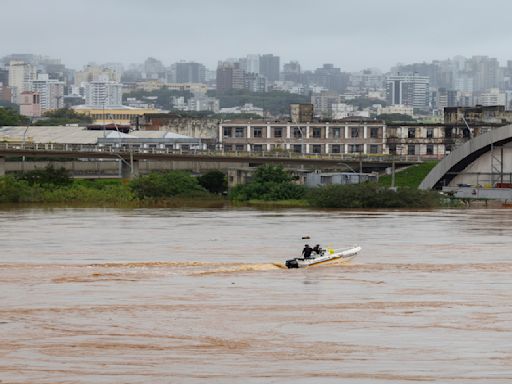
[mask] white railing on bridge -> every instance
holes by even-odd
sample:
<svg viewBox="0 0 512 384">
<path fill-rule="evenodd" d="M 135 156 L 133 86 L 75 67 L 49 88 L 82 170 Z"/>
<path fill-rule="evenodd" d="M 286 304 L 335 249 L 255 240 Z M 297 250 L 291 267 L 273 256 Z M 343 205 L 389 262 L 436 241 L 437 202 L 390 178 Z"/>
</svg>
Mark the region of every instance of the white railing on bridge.
<svg viewBox="0 0 512 384">
<path fill-rule="evenodd" d="M 125 147 L 102 146 L 94 144 L 68 144 L 46 143 L 8 143 L 4 142 L 0 144 L 0 151 L 4 151 L 12 153 L 21 152 L 25 153 L 30 152 L 64 152 L 75 153 L 78 155 L 95 154 L 101 153 L 116 154 L 120 156 L 134 154 L 175 155 L 182 155 L 202 157 L 243 158 L 259 158 L 305 159 L 314 160 L 345 161 L 356 162 L 360 161 L 367 162 L 421 162 L 426 159 L 424 157 L 409 155 L 363 154 L 359 153 L 341 154 L 342 153 L 317 154 L 309 153 L 305 154 L 288 151 L 265 151 L 257 152 L 235 151 L 206 150 L 186 149 L 158 148 L 153 148 L 133 146 Z"/>
</svg>

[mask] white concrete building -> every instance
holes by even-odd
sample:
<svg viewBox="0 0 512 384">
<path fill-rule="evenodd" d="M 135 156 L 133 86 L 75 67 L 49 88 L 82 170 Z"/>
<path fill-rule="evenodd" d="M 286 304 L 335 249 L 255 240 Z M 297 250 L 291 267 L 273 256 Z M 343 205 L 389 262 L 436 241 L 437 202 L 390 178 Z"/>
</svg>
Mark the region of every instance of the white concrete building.
<svg viewBox="0 0 512 384">
<path fill-rule="evenodd" d="M 386 100 L 389 105 L 407 105 L 422 110 L 428 110 L 430 106 L 430 81 L 429 77 L 416 75 L 417 74 L 407 74 L 405 75 L 399 74 L 386 77 Z"/>
<path fill-rule="evenodd" d="M 402 105 L 396 104 L 398 105 L 393 105 L 385 107 L 381 107 L 377 109 L 377 113 L 378 115 L 385 114 L 399 114 L 408 115 L 412 117 L 414 117 L 413 107 L 411 106 Z"/>
<path fill-rule="evenodd" d="M 246 105 L 230 108 L 222 108 L 220 109 L 220 113 L 233 114 L 256 114 L 263 117 L 264 116 L 264 112 L 263 108 L 256 107 L 252 104 L 244 104 Z"/>
<path fill-rule="evenodd" d="M 507 102 L 506 98 L 506 94 L 502 92 L 498 89 L 497 88 L 493 88 L 481 94 L 478 98 L 478 104 L 482 105 L 483 106 L 492 106 L 501 105 L 506 106 Z"/>
<path fill-rule="evenodd" d="M 99 107 L 108 106 L 118 106 L 122 105 L 122 84 L 110 81 L 93 81 L 91 82 L 83 83 L 85 94 L 86 105 Z"/>
<path fill-rule="evenodd" d="M 36 78 L 36 72 L 35 67 L 30 64 L 20 61 L 11 61 L 8 67 L 9 74 L 8 75 L 8 84 L 11 89 L 13 93 L 12 98 L 15 103 L 18 103 L 21 93 L 27 91 L 31 91 L 30 82 Z"/>
<path fill-rule="evenodd" d="M 49 79 L 48 74 L 38 74 L 37 79 L 30 82 L 30 90 L 39 94 L 39 99 L 42 113 L 64 107 L 64 99 L 63 101 L 65 83 L 54 79 Z"/>
</svg>

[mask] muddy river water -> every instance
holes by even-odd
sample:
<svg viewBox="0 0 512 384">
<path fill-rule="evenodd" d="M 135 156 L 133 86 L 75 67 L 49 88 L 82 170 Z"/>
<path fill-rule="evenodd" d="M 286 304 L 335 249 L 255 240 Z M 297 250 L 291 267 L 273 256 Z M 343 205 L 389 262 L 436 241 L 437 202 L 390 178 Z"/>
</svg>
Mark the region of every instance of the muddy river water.
<svg viewBox="0 0 512 384">
<path fill-rule="evenodd" d="M 0 383 L 404 383 L 425 382 L 448 383 L 511 383 L 512 379 L 512 210 L 375 211 L 371 212 L 228 209 L 13 209 L 0 211 Z M 310 235 L 313 243 L 336 247 L 360 244 L 364 250 L 350 263 L 334 263 L 298 270 L 284 270 L 283 261 L 301 252 L 303 235 Z"/>
</svg>

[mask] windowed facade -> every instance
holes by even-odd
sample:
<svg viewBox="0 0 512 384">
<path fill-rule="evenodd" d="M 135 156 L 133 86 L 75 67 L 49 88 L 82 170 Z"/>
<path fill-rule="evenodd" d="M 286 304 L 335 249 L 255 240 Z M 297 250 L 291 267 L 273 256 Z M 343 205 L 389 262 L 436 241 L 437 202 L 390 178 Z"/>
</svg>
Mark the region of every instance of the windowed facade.
<svg viewBox="0 0 512 384">
<path fill-rule="evenodd" d="M 363 145 L 361 144 L 350 144 L 348 148 L 349 148 L 349 153 L 362 153 L 364 149 Z"/>
<path fill-rule="evenodd" d="M 253 137 L 256 138 L 261 138 L 263 135 L 263 129 L 260 127 L 253 127 Z"/>
<path fill-rule="evenodd" d="M 416 147 L 415 149 L 416 145 L 414 144 L 408 144 L 408 155 L 415 155 L 416 153 Z"/>
<path fill-rule="evenodd" d="M 426 138 L 428 139 L 432 139 L 434 136 L 434 132 L 433 134 L 434 129 L 432 128 L 427 128 L 426 134 Z"/>
<path fill-rule="evenodd" d="M 342 153 L 342 145 L 338 144 L 335 144 L 331 145 L 331 153 Z"/>
<path fill-rule="evenodd" d="M 235 130 L 235 137 L 238 138 L 242 138 L 244 137 L 245 129 L 246 128 L 241 127 L 237 127 Z"/>
<path fill-rule="evenodd" d="M 302 145 L 298 144 L 294 144 L 292 148 L 293 152 L 298 153 L 302 153 Z"/>
<path fill-rule="evenodd" d="M 370 130 L 370 138 L 374 138 L 375 139 L 379 137 L 379 128 L 371 127 Z"/>
<path fill-rule="evenodd" d="M 322 152 L 322 146 L 319 144 L 315 144 L 311 146 L 312 150 L 312 153 L 317 154 L 323 153 Z"/>
<path fill-rule="evenodd" d="M 301 128 L 297 127 L 293 127 L 293 137 L 297 139 L 298 138 L 302 138 L 302 133 Z"/>
<path fill-rule="evenodd" d="M 262 152 L 263 150 L 263 145 L 259 144 L 254 144 L 252 147 L 253 151 L 256 152 Z"/>
<path fill-rule="evenodd" d="M 334 127 L 330 128 L 330 135 L 333 139 L 337 139 L 341 138 L 341 128 L 339 127 Z"/>
<path fill-rule="evenodd" d="M 312 129 L 312 137 L 315 138 L 320 138 L 322 137 L 321 133 L 322 129 L 316 127 Z"/>
<path fill-rule="evenodd" d="M 379 152 L 379 146 L 374 144 L 371 144 L 369 147 L 369 153 L 372 154 L 378 154 Z"/>
<path fill-rule="evenodd" d="M 360 136 L 360 129 L 355 127 L 351 128 L 351 137 L 354 138 L 359 138 Z"/>
<path fill-rule="evenodd" d="M 396 144 L 389 144 L 388 146 L 389 150 L 389 154 L 394 155 L 398 154 L 397 153 L 397 148 Z"/>
<path fill-rule="evenodd" d="M 228 138 L 232 137 L 232 128 L 230 127 L 224 127 L 223 132 L 223 134 L 224 138 Z"/>
<path fill-rule="evenodd" d="M 277 127 L 273 129 L 274 131 L 274 138 L 282 138 L 283 136 L 283 128 L 279 127 Z"/>
<path fill-rule="evenodd" d="M 408 138 L 415 138 L 416 136 L 416 129 L 414 128 L 408 128 Z"/>
<path fill-rule="evenodd" d="M 426 147 L 426 155 L 433 155 L 434 153 L 434 145 L 432 144 L 427 144 Z"/>
</svg>

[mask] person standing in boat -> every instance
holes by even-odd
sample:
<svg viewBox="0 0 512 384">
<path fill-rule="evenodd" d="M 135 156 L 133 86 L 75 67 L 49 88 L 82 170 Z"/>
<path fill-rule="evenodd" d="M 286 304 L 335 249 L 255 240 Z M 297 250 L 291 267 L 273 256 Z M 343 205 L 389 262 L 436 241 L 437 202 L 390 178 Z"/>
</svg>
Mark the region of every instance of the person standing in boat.
<svg viewBox="0 0 512 384">
<path fill-rule="evenodd" d="M 312 248 L 307 244 L 306 244 L 303 249 L 302 254 L 305 260 L 311 258 L 311 253 L 312 255 L 313 248 Z"/>
</svg>

